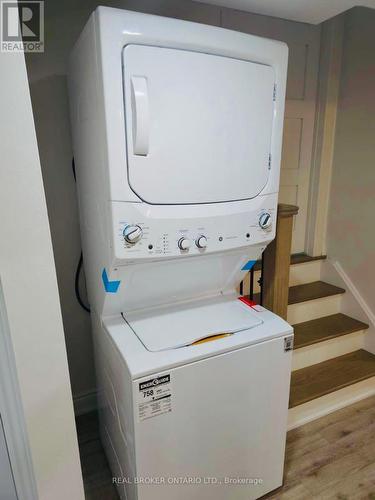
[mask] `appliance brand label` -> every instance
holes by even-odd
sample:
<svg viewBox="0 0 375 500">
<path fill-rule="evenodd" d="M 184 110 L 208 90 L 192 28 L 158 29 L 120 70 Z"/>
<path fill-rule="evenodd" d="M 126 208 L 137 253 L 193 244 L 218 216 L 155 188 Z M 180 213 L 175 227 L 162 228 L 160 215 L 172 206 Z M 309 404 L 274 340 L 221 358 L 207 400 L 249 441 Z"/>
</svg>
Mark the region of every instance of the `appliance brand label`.
<svg viewBox="0 0 375 500">
<path fill-rule="evenodd" d="M 164 374 L 162 375 L 158 375 L 150 379 L 139 383 L 138 402 L 138 411 L 139 421 L 141 422 L 160 415 L 167 414 L 172 412 L 172 386 L 170 374 Z"/>
<path fill-rule="evenodd" d="M 142 391 L 151 387 L 153 387 L 170 382 L 170 375 L 168 374 L 169 375 L 165 375 L 154 378 L 140 383 L 139 386 L 139 390 Z"/>
</svg>

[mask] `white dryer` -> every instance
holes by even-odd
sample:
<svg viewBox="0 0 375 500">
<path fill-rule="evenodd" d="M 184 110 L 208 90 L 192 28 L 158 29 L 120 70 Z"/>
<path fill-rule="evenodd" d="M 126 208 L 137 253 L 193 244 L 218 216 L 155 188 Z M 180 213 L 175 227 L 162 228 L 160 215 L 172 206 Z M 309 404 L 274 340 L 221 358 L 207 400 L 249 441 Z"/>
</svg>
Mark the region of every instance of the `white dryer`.
<svg viewBox="0 0 375 500">
<path fill-rule="evenodd" d="M 223 29 L 171 19 L 100 7 L 92 14 L 73 51 L 70 62 L 69 87 L 83 249 L 94 336 L 102 438 L 121 497 L 128 500 L 255 499 L 282 484 L 293 329 L 277 316 L 238 297 L 237 286 L 275 234 L 287 61 L 287 49 L 285 44 Z"/>
</svg>

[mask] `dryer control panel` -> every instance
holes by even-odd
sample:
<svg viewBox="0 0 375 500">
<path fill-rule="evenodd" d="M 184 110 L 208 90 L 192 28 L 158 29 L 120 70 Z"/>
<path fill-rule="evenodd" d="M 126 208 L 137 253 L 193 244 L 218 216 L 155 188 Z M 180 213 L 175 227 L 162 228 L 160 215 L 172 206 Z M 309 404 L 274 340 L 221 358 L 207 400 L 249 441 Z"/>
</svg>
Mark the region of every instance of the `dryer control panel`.
<svg viewBox="0 0 375 500">
<path fill-rule="evenodd" d="M 128 260 L 153 259 L 200 255 L 208 253 L 225 251 L 245 246 L 267 243 L 274 238 L 276 221 L 276 205 L 275 194 L 251 200 L 234 203 L 232 213 L 219 204 L 206 205 L 187 207 L 175 207 L 172 211 L 170 206 L 154 206 L 142 203 L 131 203 L 112 202 L 112 212 L 114 228 L 114 251 L 116 260 Z M 206 216 L 195 217 L 192 213 L 197 209 Z"/>
</svg>

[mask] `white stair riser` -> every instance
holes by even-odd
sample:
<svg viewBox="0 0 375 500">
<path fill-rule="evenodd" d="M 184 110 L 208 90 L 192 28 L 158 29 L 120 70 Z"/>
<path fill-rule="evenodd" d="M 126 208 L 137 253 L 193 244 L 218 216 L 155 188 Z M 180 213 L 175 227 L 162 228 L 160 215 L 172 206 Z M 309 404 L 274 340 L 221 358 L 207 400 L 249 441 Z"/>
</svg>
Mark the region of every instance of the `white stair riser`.
<svg viewBox="0 0 375 500">
<path fill-rule="evenodd" d="M 313 282 L 321 279 L 321 274 L 322 260 L 317 260 L 310 262 L 292 265 L 290 268 L 289 285 L 293 286 Z"/>
<path fill-rule="evenodd" d="M 317 261 L 306 262 L 308 263 L 295 264 L 290 267 L 289 286 L 293 286 L 312 282 L 320 280 L 321 276 L 321 260 L 315 260 Z M 260 288 L 258 282 L 262 271 L 256 271 L 254 274 L 254 293 L 260 292 Z M 244 294 L 247 295 L 249 294 L 250 281 L 250 273 L 247 273 L 244 280 Z"/>
<path fill-rule="evenodd" d="M 298 323 L 308 321 L 340 312 L 341 294 L 332 296 L 324 297 L 295 304 L 288 305 L 287 320 L 291 325 Z"/>
<path fill-rule="evenodd" d="M 375 376 L 365 380 L 336 391 L 293 408 L 289 409 L 288 418 L 288 430 L 295 428 L 336 411 L 375 394 Z"/>
<path fill-rule="evenodd" d="M 360 349 L 364 348 L 364 342 L 365 330 L 341 336 L 294 350 L 292 360 L 292 369 L 293 371 L 307 367 Z"/>
</svg>

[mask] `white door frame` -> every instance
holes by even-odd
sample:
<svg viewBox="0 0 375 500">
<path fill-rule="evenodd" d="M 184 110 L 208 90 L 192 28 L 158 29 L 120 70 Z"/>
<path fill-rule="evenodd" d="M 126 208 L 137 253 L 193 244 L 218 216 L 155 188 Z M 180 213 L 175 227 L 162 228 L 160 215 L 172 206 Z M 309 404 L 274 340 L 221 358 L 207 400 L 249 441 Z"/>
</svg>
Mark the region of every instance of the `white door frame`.
<svg viewBox="0 0 375 500">
<path fill-rule="evenodd" d="M 18 500 L 38 500 L 37 491 L 32 463 L 31 455 L 23 415 L 22 406 L 16 372 L 15 363 L 8 322 L 6 308 L 0 275 L 0 412 L 2 416 L 3 427 L 7 443 L 9 456 L 17 494 Z"/>
<path fill-rule="evenodd" d="M 3 419 L 18 488 L 24 488 L 24 482 L 28 481 L 27 488 L 32 491 L 32 485 L 26 476 L 30 475 L 28 462 L 31 455 L 38 500 L 84 500 L 84 493 L 63 329 L 51 238 L 27 77 L 24 54 L 0 52 L 0 98 L 2 113 L 0 121 L 0 155 L 2 162 L 0 173 L 0 231 L 2 236 L 0 248 L 0 277 L 2 285 L 1 332 L 1 368 L 5 371 L 0 378 L 4 409 L 7 414 Z M 21 450 L 29 443 L 29 454 L 17 455 L 17 440 L 21 436 Z M 34 498 L 20 495 L 20 500 Z M 13 398 L 13 391 L 19 398 Z"/>
<path fill-rule="evenodd" d="M 318 93 L 311 175 L 306 236 L 306 251 L 309 255 L 316 256 L 326 254 L 326 238 L 330 191 L 335 139 L 337 109 L 339 97 L 342 57 L 342 50 L 344 34 L 344 23 L 345 13 L 323 23 L 321 35 L 321 47 L 318 82 Z"/>
</svg>

